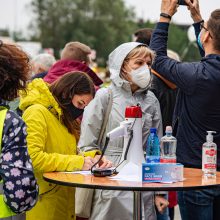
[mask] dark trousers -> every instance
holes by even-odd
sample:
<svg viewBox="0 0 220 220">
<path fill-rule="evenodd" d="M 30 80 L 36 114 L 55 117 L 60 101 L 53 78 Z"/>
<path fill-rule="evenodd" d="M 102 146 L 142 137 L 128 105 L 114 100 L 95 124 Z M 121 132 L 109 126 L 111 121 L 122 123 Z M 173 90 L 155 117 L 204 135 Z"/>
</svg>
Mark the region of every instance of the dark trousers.
<svg viewBox="0 0 220 220">
<path fill-rule="evenodd" d="M 169 216 L 170 220 L 174 220 L 174 207 L 170 208 L 169 209 Z"/>
<path fill-rule="evenodd" d="M 202 220 L 219 220 L 220 218 L 220 187 L 214 187 L 216 188 L 200 190 L 188 191 L 182 191 L 178 192 L 178 201 L 182 220 L 193 220 L 197 219 Z"/>
</svg>

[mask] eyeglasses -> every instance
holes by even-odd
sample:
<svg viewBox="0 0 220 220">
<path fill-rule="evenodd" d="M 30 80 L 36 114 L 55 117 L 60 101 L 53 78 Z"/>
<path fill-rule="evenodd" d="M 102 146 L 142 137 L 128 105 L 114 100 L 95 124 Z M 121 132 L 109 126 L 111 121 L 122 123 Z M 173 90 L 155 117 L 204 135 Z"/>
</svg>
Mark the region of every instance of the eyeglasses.
<svg viewBox="0 0 220 220">
<path fill-rule="evenodd" d="M 212 35 L 211 35 L 209 30 L 205 27 L 203 23 L 201 23 L 200 26 L 200 30 L 204 29 L 207 33 L 208 31 L 210 36 L 212 39 Z"/>
</svg>

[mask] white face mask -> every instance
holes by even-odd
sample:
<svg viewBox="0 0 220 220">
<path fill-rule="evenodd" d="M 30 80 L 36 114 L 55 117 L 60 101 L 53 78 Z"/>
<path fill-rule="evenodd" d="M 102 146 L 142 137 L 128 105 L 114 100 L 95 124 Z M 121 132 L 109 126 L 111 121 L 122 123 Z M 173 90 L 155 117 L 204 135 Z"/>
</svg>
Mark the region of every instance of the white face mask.
<svg viewBox="0 0 220 220">
<path fill-rule="evenodd" d="M 150 85 L 151 79 L 151 75 L 149 67 L 146 64 L 142 66 L 137 69 L 131 71 L 130 74 L 132 82 L 141 88 L 145 88 Z"/>
</svg>

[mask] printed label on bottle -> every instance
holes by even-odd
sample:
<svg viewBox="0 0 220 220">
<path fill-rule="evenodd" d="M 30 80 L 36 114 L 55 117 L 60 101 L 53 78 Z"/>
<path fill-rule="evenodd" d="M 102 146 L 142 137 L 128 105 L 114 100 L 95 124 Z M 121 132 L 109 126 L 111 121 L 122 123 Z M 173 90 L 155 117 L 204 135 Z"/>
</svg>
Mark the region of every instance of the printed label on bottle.
<svg viewBox="0 0 220 220">
<path fill-rule="evenodd" d="M 204 168 L 207 169 L 215 169 L 216 168 L 216 164 L 204 164 Z"/>
<path fill-rule="evenodd" d="M 160 161 L 162 163 L 176 163 L 176 158 L 161 158 Z"/>
<path fill-rule="evenodd" d="M 146 162 L 149 163 L 159 163 L 160 161 L 160 157 L 158 156 L 146 156 Z"/>
<path fill-rule="evenodd" d="M 204 149 L 203 150 L 202 167 L 202 169 L 206 174 L 206 172 L 209 173 L 209 172 L 214 173 L 216 170 L 216 153 L 217 153 L 215 149 L 209 149 L 206 148 Z"/>
<path fill-rule="evenodd" d="M 216 151 L 213 149 L 208 150 L 210 149 L 206 150 L 205 151 L 205 155 L 212 157 L 212 156 L 216 155 Z"/>
</svg>

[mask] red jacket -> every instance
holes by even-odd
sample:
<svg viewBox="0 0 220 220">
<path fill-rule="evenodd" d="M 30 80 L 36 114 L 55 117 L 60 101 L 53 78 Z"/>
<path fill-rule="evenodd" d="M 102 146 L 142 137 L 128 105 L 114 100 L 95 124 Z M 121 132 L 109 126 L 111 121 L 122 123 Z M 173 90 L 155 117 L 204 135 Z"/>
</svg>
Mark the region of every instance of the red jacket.
<svg viewBox="0 0 220 220">
<path fill-rule="evenodd" d="M 96 86 L 98 86 L 102 84 L 103 82 L 96 74 L 95 72 L 86 65 L 79 61 L 73 60 L 59 60 L 50 68 L 47 74 L 43 79 L 47 82 L 51 84 L 52 83 L 60 77 L 66 73 L 73 71 L 81 71 L 87 73 L 91 78 Z"/>
<path fill-rule="evenodd" d="M 175 191 L 169 191 L 168 198 L 169 204 L 169 208 L 172 208 L 176 206 L 177 204 L 177 192 Z"/>
</svg>

